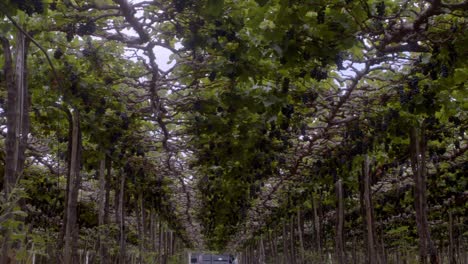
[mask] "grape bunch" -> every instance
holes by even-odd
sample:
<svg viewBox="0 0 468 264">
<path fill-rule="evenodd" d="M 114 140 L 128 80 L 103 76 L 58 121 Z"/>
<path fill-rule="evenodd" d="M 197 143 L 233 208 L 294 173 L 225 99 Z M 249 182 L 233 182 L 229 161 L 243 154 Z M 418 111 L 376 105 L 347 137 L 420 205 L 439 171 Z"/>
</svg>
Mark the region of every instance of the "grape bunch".
<svg viewBox="0 0 468 264">
<path fill-rule="evenodd" d="M 425 85 L 422 93 L 424 100 L 423 102 L 426 107 L 433 110 L 436 103 L 436 93 L 431 89 L 429 85 Z"/>
<path fill-rule="evenodd" d="M 216 79 L 217 73 L 216 71 L 212 71 L 209 75 L 208 77 L 211 82 L 212 82 Z"/>
<path fill-rule="evenodd" d="M 325 21 L 325 9 L 327 8 L 323 7 L 318 11 L 317 18 L 317 24 L 323 24 Z"/>
<path fill-rule="evenodd" d="M 437 80 L 438 78 L 438 74 L 436 70 L 433 69 L 429 71 L 431 72 L 429 73 L 432 80 Z"/>
<path fill-rule="evenodd" d="M 13 0 L 15 1 L 11 1 L 16 4 L 18 8 L 19 9 L 23 11 L 30 16 L 34 14 L 35 13 L 42 14 L 44 11 L 44 5 L 42 1 L 43 0 Z"/>
<path fill-rule="evenodd" d="M 300 78 L 304 78 L 306 76 L 307 72 L 305 70 L 301 70 L 299 74 L 297 76 Z"/>
<path fill-rule="evenodd" d="M 419 82 L 419 78 L 417 77 L 413 77 L 408 81 L 408 85 L 410 89 L 411 93 L 411 95 L 414 95 L 419 94 L 419 85 L 418 87 Z"/>
<path fill-rule="evenodd" d="M 290 104 L 289 104 L 284 107 L 282 107 L 281 111 L 284 116 L 288 119 L 290 119 L 292 115 L 294 112 L 294 106 Z"/>
<path fill-rule="evenodd" d="M 318 81 L 320 81 L 328 78 L 328 74 L 326 70 L 322 68 L 318 67 L 315 68 L 310 71 L 310 76 L 314 79 Z"/>
<path fill-rule="evenodd" d="M 443 78 L 447 78 L 449 75 L 449 71 L 447 65 L 443 64 L 441 67 L 440 74 Z"/>
<path fill-rule="evenodd" d="M 184 11 L 186 7 L 190 5 L 189 1 L 185 0 L 174 0 L 173 2 L 175 10 L 179 13 Z"/>
<path fill-rule="evenodd" d="M 452 123 L 456 126 L 460 126 L 462 124 L 460 118 L 459 118 L 456 116 L 450 116 L 448 119 L 448 121 Z"/>
<path fill-rule="evenodd" d="M 49 4 L 49 9 L 55 11 L 57 8 L 57 3 L 58 2 L 54 1 L 53 2 Z"/>
<path fill-rule="evenodd" d="M 284 94 L 287 94 L 289 92 L 290 80 L 290 79 L 286 77 L 285 79 L 284 77 L 281 88 L 281 92 Z"/>
<path fill-rule="evenodd" d="M 90 21 L 84 24 L 80 24 L 76 32 L 79 36 L 91 35 L 92 34 L 96 31 L 96 24 L 93 22 L 95 21 Z"/>
<path fill-rule="evenodd" d="M 405 91 L 403 86 L 398 86 L 398 93 L 401 105 L 406 105 L 410 102 L 411 102 L 414 96 L 420 93 L 419 86 L 419 79 L 418 77 L 414 77 L 410 79 L 409 79 L 407 83 L 409 88 L 409 92 Z M 412 105 L 409 105 L 410 108 L 414 108 L 414 105 L 410 104 Z"/>
<path fill-rule="evenodd" d="M 78 94 L 78 90 L 79 76 L 73 71 L 71 71 L 71 73 L 69 77 L 69 80 L 71 84 L 70 89 L 71 93 L 74 95 Z"/>
<path fill-rule="evenodd" d="M 400 104 L 403 105 L 407 104 L 410 100 L 410 98 L 409 98 L 407 93 L 405 91 L 403 86 L 401 85 L 397 87 L 397 91 L 399 96 Z"/>
<path fill-rule="evenodd" d="M 34 7 L 36 13 L 41 14 L 44 12 L 44 5 L 42 1 L 43 0 L 31 0 L 32 3 Z"/>
<path fill-rule="evenodd" d="M 56 49 L 53 56 L 54 56 L 54 58 L 58 60 L 59 59 L 63 56 L 63 52 L 60 47 Z"/>
<path fill-rule="evenodd" d="M 335 56 L 335 63 L 337 67 L 338 70 L 344 70 L 343 61 L 343 55 L 341 52 L 339 53 Z"/>
<path fill-rule="evenodd" d="M 71 42 L 73 40 L 75 33 L 75 26 L 74 24 L 70 24 L 66 26 L 65 30 L 66 34 L 66 38 L 68 42 Z"/>
<path fill-rule="evenodd" d="M 450 65 L 452 65 L 456 63 L 458 56 L 457 51 L 453 43 L 449 43 L 447 46 L 448 53 L 448 57 Z"/>
<path fill-rule="evenodd" d="M 317 98 L 318 97 L 318 93 L 314 91 L 310 91 L 312 92 L 307 92 L 303 94 L 302 95 L 302 101 L 304 105 L 309 105 L 313 103 Z"/>
<path fill-rule="evenodd" d="M 440 124 L 439 120 L 434 116 L 430 116 L 426 118 L 425 119 L 424 121 L 426 125 L 426 128 L 430 131 L 437 129 Z"/>
<path fill-rule="evenodd" d="M 376 6 L 377 16 L 381 17 L 385 16 L 385 10 L 386 8 L 385 3 L 386 2 L 382 1 L 378 3 L 377 4 Z"/>
<path fill-rule="evenodd" d="M 83 48 L 82 53 L 84 57 L 92 58 L 96 57 L 97 53 L 96 55 L 96 51 L 93 47 L 89 47 L 87 48 Z"/>
</svg>

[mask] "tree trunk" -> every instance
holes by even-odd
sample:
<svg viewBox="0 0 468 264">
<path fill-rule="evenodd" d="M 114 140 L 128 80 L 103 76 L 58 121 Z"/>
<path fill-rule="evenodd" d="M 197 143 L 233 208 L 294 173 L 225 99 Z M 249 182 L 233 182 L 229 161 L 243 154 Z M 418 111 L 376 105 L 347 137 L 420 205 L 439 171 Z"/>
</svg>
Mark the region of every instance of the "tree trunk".
<svg viewBox="0 0 468 264">
<path fill-rule="evenodd" d="M 7 122 L 7 134 L 5 142 L 5 149 L 6 153 L 5 160 L 5 170 L 4 187 L 5 195 L 9 195 L 19 179 L 22 175 L 24 167 L 25 155 L 24 155 L 27 144 L 29 129 L 29 109 L 30 103 L 27 79 L 27 53 L 29 42 L 25 38 L 24 34 L 18 31 L 16 42 L 16 47 L 15 68 L 13 73 L 11 53 L 9 49 L 9 42 L 5 38 L 4 48 L 5 64 L 4 68 L 7 82 L 7 105 L 5 111 Z"/>
<path fill-rule="evenodd" d="M 158 247 L 159 263 L 162 264 L 163 262 L 163 251 L 162 253 L 163 247 L 163 230 L 162 221 L 163 220 L 159 219 L 159 240 Z"/>
<path fill-rule="evenodd" d="M 71 159 L 72 147 L 73 129 L 74 125 L 73 116 L 69 108 L 64 106 L 59 109 L 63 110 L 67 117 L 69 127 L 68 130 L 68 135 L 67 158 L 67 173 L 65 189 L 65 193 L 64 202 L 65 208 L 63 214 L 63 219 L 62 224 L 57 242 L 57 248 L 61 249 L 65 242 L 65 237 L 67 226 L 68 213 L 67 206 L 69 201 L 70 187 L 70 177 Z M 65 253 L 60 250 L 56 250 L 56 263 L 63 263 L 64 261 L 62 253 Z"/>
<path fill-rule="evenodd" d="M 167 245 L 168 238 L 166 228 L 165 226 L 164 229 L 162 233 L 163 235 L 163 264 L 167 264 L 168 260 Z"/>
<path fill-rule="evenodd" d="M 120 203 L 119 199 L 120 195 L 120 183 L 116 183 L 116 188 L 114 194 L 114 201 L 115 215 L 114 213 L 115 222 L 119 227 L 120 225 Z M 119 178 L 118 179 L 117 177 L 116 182 L 119 182 Z"/>
<path fill-rule="evenodd" d="M 142 221 L 143 214 L 142 209 L 139 205 L 141 205 L 141 192 L 140 192 L 136 201 L 135 202 L 136 210 L 137 230 L 139 243 L 138 244 L 138 254 L 137 263 L 142 263 L 143 249 L 145 242 L 143 228 L 144 221 Z"/>
<path fill-rule="evenodd" d="M 417 229 L 419 238 L 419 250 L 420 262 L 424 264 L 428 263 L 427 258 L 429 254 L 430 257 L 430 263 L 434 264 L 438 263 L 437 251 L 431 238 L 427 217 L 428 213 L 427 202 L 426 177 L 427 179 L 426 154 L 426 148 L 425 129 L 423 124 L 421 128 L 412 127 L 410 131 L 410 148 L 411 166 L 415 185 L 414 186 L 414 197 Z"/>
<path fill-rule="evenodd" d="M 365 155 L 363 163 L 361 177 L 359 187 L 360 185 L 360 199 L 362 216 L 364 221 L 365 229 L 367 231 L 365 239 L 367 246 L 366 263 L 371 264 L 378 263 L 382 263 L 378 253 L 378 245 L 376 236 L 374 216 L 374 210 L 372 201 L 371 188 L 370 163 L 368 155 Z"/>
<path fill-rule="evenodd" d="M 72 129 L 70 141 L 69 158 L 68 181 L 68 186 L 66 216 L 63 223 L 66 223 L 65 232 L 64 259 L 64 263 L 67 264 L 77 263 L 78 260 L 77 243 L 79 232 L 77 225 L 77 212 L 78 196 L 81 179 L 80 174 L 81 158 L 82 144 L 81 139 L 80 116 L 78 110 L 75 109 L 72 114 Z"/>
<path fill-rule="evenodd" d="M 321 238 L 321 224 L 318 212 L 317 203 L 316 199 L 315 194 L 313 194 L 312 201 L 313 210 L 314 216 L 314 226 L 315 230 L 316 246 L 317 251 L 320 256 L 322 255 Z"/>
<path fill-rule="evenodd" d="M 249 246 L 250 251 L 249 258 L 250 259 L 249 262 L 251 264 L 257 264 L 258 257 L 255 254 L 255 246 L 257 245 L 253 244 Z"/>
<path fill-rule="evenodd" d="M 381 229 L 380 230 L 381 233 L 380 238 L 380 243 L 381 251 L 379 252 L 378 253 L 382 264 L 387 264 L 387 251 L 385 245 L 385 240 L 384 233 L 383 224 L 384 223 L 380 222 Z M 376 238 L 377 240 L 377 237 Z"/>
<path fill-rule="evenodd" d="M 249 264 L 249 247 L 247 246 L 244 250 L 243 259 L 243 263 L 248 264 Z"/>
<path fill-rule="evenodd" d="M 265 248 L 263 238 L 263 236 L 260 236 L 259 247 L 259 263 L 261 264 L 265 264 L 265 259 L 266 255 L 265 252 Z"/>
<path fill-rule="evenodd" d="M 22 175 L 24 167 L 25 153 L 29 131 L 29 108 L 30 104 L 27 80 L 27 54 L 29 43 L 25 38 L 24 34 L 18 31 L 16 42 L 16 52 L 15 63 L 14 67 L 11 53 L 10 44 L 7 38 L 0 37 L 4 55 L 4 72 L 6 81 L 7 93 L 7 102 L 5 110 L 6 118 L 6 127 L 7 133 L 5 141 L 5 157 L 4 182 L 3 186 L 5 198 L 11 201 L 11 195 L 12 191 Z M 10 239 L 10 230 L 6 230 L 3 234 L 3 244 L 0 259 L 0 264 L 9 263 L 14 260 L 15 253 L 13 252 L 10 260 L 10 252 L 11 246 L 19 247 L 19 244 L 12 245 Z"/>
<path fill-rule="evenodd" d="M 296 258 L 295 241 L 294 215 L 292 213 L 291 218 L 289 224 L 290 227 L 289 228 L 290 234 L 289 232 L 290 237 L 289 241 L 290 247 L 290 263 L 292 264 L 296 264 Z"/>
<path fill-rule="evenodd" d="M 104 239 L 108 240 L 109 239 L 109 235 L 110 213 L 110 195 L 112 171 L 112 161 L 110 157 L 111 156 L 106 155 L 106 168 L 105 189 L 105 193 L 104 214 L 104 226 L 105 224 L 104 233 Z M 106 258 L 105 262 L 101 262 L 104 264 L 111 262 L 108 251 L 106 248 Z"/>
<path fill-rule="evenodd" d="M 297 227 L 299 239 L 300 246 L 299 251 L 299 261 L 300 259 L 299 263 L 302 264 L 304 263 L 305 256 L 304 255 L 305 250 L 304 246 L 303 229 L 303 219 L 300 208 L 299 208 L 297 212 Z"/>
<path fill-rule="evenodd" d="M 165 260 L 166 264 L 170 255 L 171 237 L 171 233 L 169 229 L 167 229 L 165 233 L 165 255 L 166 261 Z"/>
<path fill-rule="evenodd" d="M 448 229 L 449 237 L 449 250 L 448 254 L 449 258 L 449 263 L 452 264 L 456 264 L 456 258 L 454 240 L 453 222 L 453 218 L 452 211 L 449 210 L 448 215 L 449 213 L 449 222 L 448 226 L 449 230 Z"/>
<path fill-rule="evenodd" d="M 156 230 L 157 225 L 156 220 L 155 212 L 154 208 L 151 208 L 150 215 L 150 228 L 151 246 L 151 251 L 155 252 L 157 247 Z"/>
<path fill-rule="evenodd" d="M 352 258 L 352 262 L 353 264 L 357 264 L 358 263 L 357 254 L 357 245 L 356 236 L 354 236 L 353 239 L 353 245 Z"/>
<path fill-rule="evenodd" d="M 104 158 L 100 161 L 99 174 L 99 191 L 98 195 L 99 209 L 98 219 L 99 229 L 99 240 L 98 238 L 99 249 L 100 263 L 105 264 L 108 262 L 107 255 L 106 236 L 105 232 L 106 226 L 105 220 L 106 198 L 106 170 L 105 172 L 106 166 L 106 159 Z"/>
<path fill-rule="evenodd" d="M 279 262 L 277 250 L 276 238 L 272 235 L 274 235 L 272 231 L 269 231 L 268 234 L 269 237 L 268 238 L 270 246 L 271 249 L 269 250 L 271 251 L 270 254 L 269 254 L 274 261 L 275 264 L 278 264 Z"/>
<path fill-rule="evenodd" d="M 126 173 L 120 173 L 121 179 L 120 177 L 119 199 L 119 219 L 120 241 L 120 245 L 119 264 L 125 264 L 126 262 L 126 245 L 125 224 L 125 205 L 124 201 Z"/>
<path fill-rule="evenodd" d="M 176 241 L 177 241 L 176 238 L 176 234 L 175 236 L 174 231 L 171 231 L 171 256 L 174 256 L 176 251 L 176 244 L 177 246 Z"/>
<path fill-rule="evenodd" d="M 246 264 L 250 264 L 250 256 L 251 252 L 250 251 L 250 245 L 246 247 L 245 252 L 245 262 Z"/>
<path fill-rule="evenodd" d="M 337 262 L 340 264 L 345 264 L 346 262 L 345 256 L 344 239 L 344 210 L 343 191 L 342 180 L 338 179 L 335 185 L 337 202 L 336 215 L 336 225 L 335 232 L 336 230 L 335 239 L 335 250 Z"/>
<path fill-rule="evenodd" d="M 461 263 L 466 264 L 468 264 L 468 251 L 464 241 L 463 236 L 460 231 L 461 230 L 457 228 L 455 232 L 456 236 L 455 238 L 456 244 L 455 242 L 456 252 L 456 260 Z M 459 226 L 464 226 L 462 225 L 463 221 L 461 217 L 457 217 L 455 222 L 456 222 L 458 227 Z"/>
<path fill-rule="evenodd" d="M 141 217 L 142 235 L 142 241 L 141 241 L 143 253 L 146 252 L 147 246 L 147 220 L 146 222 L 147 216 L 145 208 L 144 198 L 142 193 L 140 193 L 140 205 Z"/>
<path fill-rule="evenodd" d="M 288 257 L 289 253 L 288 255 L 287 235 L 287 231 L 286 222 L 287 221 L 283 220 L 283 233 L 282 237 L 283 243 L 283 264 L 288 264 L 289 262 Z"/>
</svg>

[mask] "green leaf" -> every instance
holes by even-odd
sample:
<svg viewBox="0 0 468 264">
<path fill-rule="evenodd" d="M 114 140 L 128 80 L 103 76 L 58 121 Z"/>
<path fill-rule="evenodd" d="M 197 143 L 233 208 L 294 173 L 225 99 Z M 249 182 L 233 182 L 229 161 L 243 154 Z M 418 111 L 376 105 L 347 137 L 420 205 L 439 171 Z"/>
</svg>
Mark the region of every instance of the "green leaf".
<svg viewBox="0 0 468 264">
<path fill-rule="evenodd" d="M 267 4 L 269 0 L 255 0 L 255 1 L 258 5 L 262 7 Z"/>
<path fill-rule="evenodd" d="M 224 4 L 224 0 L 208 0 L 205 6 L 205 9 L 201 11 L 204 15 L 210 18 L 215 18 L 220 17 L 223 13 Z"/>
<path fill-rule="evenodd" d="M 400 234 L 408 232 L 408 226 L 400 226 L 400 227 L 393 229 L 392 229 L 388 231 L 387 232 L 388 235 L 402 235 Z"/>
</svg>

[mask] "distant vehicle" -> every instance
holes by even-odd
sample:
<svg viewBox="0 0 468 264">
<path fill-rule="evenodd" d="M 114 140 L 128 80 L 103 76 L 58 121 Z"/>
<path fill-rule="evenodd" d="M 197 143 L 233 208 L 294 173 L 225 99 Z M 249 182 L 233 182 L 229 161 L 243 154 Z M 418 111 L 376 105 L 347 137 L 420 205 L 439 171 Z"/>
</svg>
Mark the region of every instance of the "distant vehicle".
<svg viewBox="0 0 468 264">
<path fill-rule="evenodd" d="M 217 255 L 218 254 L 213 254 L 195 253 L 191 252 L 190 254 L 189 252 L 189 264 L 237 264 L 237 260 L 231 255 L 227 254 L 223 254 Z"/>
</svg>

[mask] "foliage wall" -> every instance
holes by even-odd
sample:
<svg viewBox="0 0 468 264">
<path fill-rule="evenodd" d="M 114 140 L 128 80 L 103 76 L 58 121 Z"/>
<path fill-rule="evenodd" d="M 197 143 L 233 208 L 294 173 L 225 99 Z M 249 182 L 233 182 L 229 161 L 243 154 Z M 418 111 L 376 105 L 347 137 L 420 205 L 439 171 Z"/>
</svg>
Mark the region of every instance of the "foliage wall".
<svg viewBox="0 0 468 264">
<path fill-rule="evenodd" d="M 409 1 L 307 0 L 179 0 L 167 1 L 85 0 L 9 0 L 0 3 L 0 88 L 2 196 L 0 212 L 3 264 L 10 260 L 74 263 L 81 261 L 132 263 L 167 263 L 181 261 L 184 247 L 237 253 L 241 263 L 323 263 L 329 258 L 338 263 L 467 263 L 467 148 L 468 72 L 467 1 L 452 0 Z M 168 53 L 172 54 L 167 65 L 159 59 Z"/>
</svg>

